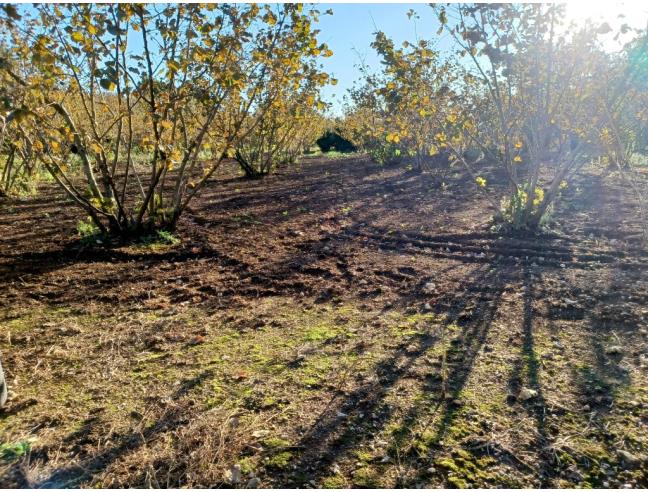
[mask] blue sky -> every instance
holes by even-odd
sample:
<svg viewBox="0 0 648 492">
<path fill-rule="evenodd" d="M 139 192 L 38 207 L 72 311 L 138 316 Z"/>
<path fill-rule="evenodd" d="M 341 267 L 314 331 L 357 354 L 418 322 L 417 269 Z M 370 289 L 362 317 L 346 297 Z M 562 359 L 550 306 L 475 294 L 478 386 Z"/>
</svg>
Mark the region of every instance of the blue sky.
<svg viewBox="0 0 648 492">
<path fill-rule="evenodd" d="M 359 76 L 356 66 L 360 63 L 360 56 L 364 57 L 364 62 L 370 67 L 376 69 L 380 67 L 379 59 L 370 46 L 375 30 L 382 30 L 398 44 L 406 40 L 413 41 L 418 37 L 424 39 L 435 39 L 438 22 L 434 17 L 431 8 L 425 4 L 329 4 L 323 3 L 316 6 L 321 13 L 331 8 L 334 15 L 321 16 L 317 27 L 322 31 L 319 36 L 320 40 L 327 43 L 334 53 L 333 57 L 324 60 L 323 65 L 326 71 L 338 79 L 338 86 L 327 86 L 323 91 L 324 100 L 333 104 L 332 112 L 339 115 L 343 96 Z M 406 14 L 411 8 L 419 14 L 420 19 L 408 19 Z"/>
</svg>

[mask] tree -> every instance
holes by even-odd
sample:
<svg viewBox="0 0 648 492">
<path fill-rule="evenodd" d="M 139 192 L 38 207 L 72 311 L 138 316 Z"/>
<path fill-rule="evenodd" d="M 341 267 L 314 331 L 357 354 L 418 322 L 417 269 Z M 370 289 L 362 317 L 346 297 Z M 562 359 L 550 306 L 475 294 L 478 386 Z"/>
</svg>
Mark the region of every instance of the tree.
<svg viewBox="0 0 648 492">
<path fill-rule="evenodd" d="M 243 136 L 236 147 L 234 156 L 247 177 L 254 178 L 268 174 L 279 164 L 285 162 L 293 162 L 304 147 L 313 143 L 322 129 L 323 117 L 319 112 L 325 105 L 319 98 L 319 89 L 329 81 L 328 75 L 319 71 L 316 63 L 316 57 L 323 53 L 328 57 L 333 53 L 323 44 L 318 46 L 312 37 L 307 49 L 310 59 L 294 60 L 276 64 L 273 68 L 277 73 L 267 72 L 268 79 L 264 86 L 253 117 L 248 119 L 247 125 L 243 130 Z M 294 53 L 293 47 L 282 50 L 286 53 Z M 286 85 L 288 74 L 292 80 L 292 85 Z"/>
<path fill-rule="evenodd" d="M 513 228 L 534 230 L 539 227 L 562 189 L 579 169 L 603 152 L 604 137 L 599 131 L 607 117 L 600 103 L 601 94 L 610 88 L 600 77 L 610 69 L 610 61 L 601 51 L 597 43 L 598 36 L 606 32 L 606 26 L 589 25 L 570 34 L 560 27 L 563 21 L 563 7 L 559 5 L 525 4 L 454 4 L 446 6 L 433 5 L 441 26 L 438 33 L 448 32 L 454 40 L 458 56 L 468 58 L 469 76 L 477 82 L 481 101 L 459 119 L 472 122 L 455 129 L 451 141 L 470 143 L 483 150 L 489 159 L 504 168 L 508 177 L 510 193 L 501 215 Z M 471 173 L 477 174 L 451 142 L 449 148 Z M 475 181 L 482 187 L 488 185 L 483 177 L 476 176 Z M 620 96 L 626 97 L 623 89 Z"/>
<path fill-rule="evenodd" d="M 16 91 L 9 90 L 11 84 L 1 78 L 0 71 L 0 97 L 2 109 L 0 113 L 0 196 L 6 196 L 27 191 L 31 191 L 39 169 L 36 151 L 29 122 L 27 117 L 28 113 L 25 109 L 25 104 L 28 94 L 21 88 Z M 29 68 L 25 63 L 13 68 L 13 71 L 27 72 Z M 10 63 L 2 54 L 8 51 L 4 46 L 0 51 L 0 63 Z"/>
<path fill-rule="evenodd" d="M 85 4 L 81 5 L 38 5 L 36 16 L 18 13 L 15 8 L 5 7 L 2 22 L 4 38 L 12 40 L 7 62 L 2 64 L 3 80 L 11 84 L 10 91 L 26 91 L 29 95 L 22 109 L 31 123 L 37 158 L 78 206 L 86 211 L 100 230 L 118 235 L 137 235 L 156 228 L 173 229 L 186 206 L 245 136 L 264 118 L 264 96 L 268 87 L 303 83 L 307 60 L 322 54 L 315 51 L 317 31 L 310 28 L 319 13 L 315 10 L 304 11 L 301 5 L 285 4 L 277 8 L 220 4 L 196 5 Z M 26 76 L 12 69 L 11 61 L 30 59 L 35 73 Z M 82 184 L 75 178 L 82 172 Z"/>
</svg>

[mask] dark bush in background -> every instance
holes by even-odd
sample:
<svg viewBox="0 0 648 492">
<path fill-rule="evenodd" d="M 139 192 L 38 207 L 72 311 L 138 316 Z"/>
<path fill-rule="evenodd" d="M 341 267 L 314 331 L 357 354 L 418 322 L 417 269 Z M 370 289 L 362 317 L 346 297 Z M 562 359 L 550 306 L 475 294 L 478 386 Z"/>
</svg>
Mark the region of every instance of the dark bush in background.
<svg viewBox="0 0 648 492">
<path fill-rule="evenodd" d="M 322 136 L 316 142 L 322 152 L 327 152 L 334 150 L 341 152 L 352 152 L 357 150 L 355 146 L 348 140 L 344 138 L 336 131 L 331 131 L 329 130 Z"/>
</svg>

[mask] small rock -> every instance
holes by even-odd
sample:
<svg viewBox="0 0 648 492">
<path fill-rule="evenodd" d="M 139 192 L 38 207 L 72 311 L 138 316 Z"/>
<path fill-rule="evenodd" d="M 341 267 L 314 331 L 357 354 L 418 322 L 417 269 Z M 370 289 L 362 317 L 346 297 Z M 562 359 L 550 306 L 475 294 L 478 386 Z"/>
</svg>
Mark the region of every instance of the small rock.
<svg viewBox="0 0 648 492">
<path fill-rule="evenodd" d="M 390 460 L 391 459 L 389 455 L 385 455 L 380 461 L 382 463 L 388 463 Z"/>
<path fill-rule="evenodd" d="M 621 461 L 622 465 L 626 468 L 634 468 L 640 465 L 642 459 L 627 451 L 623 450 L 618 450 L 617 453 Z"/>
<path fill-rule="evenodd" d="M 422 291 L 426 294 L 432 294 L 436 293 L 436 287 L 435 283 L 431 282 L 427 282 L 423 287 Z"/>
<path fill-rule="evenodd" d="M 615 345 L 607 348 L 606 347 L 605 353 L 608 355 L 616 355 L 624 353 L 622 347 Z"/>
<path fill-rule="evenodd" d="M 341 472 L 341 470 L 338 464 L 337 463 L 333 465 L 331 469 L 333 473 L 338 474 L 342 473 Z"/>
<path fill-rule="evenodd" d="M 518 399 L 522 401 L 526 401 L 533 398 L 537 396 L 538 392 L 535 390 L 528 388 L 523 388 L 520 392 L 518 396 Z"/>
<path fill-rule="evenodd" d="M 576 470 L 571 470 L 568 475 L 569 479 L 575 482 L 581 482 L 584 478 L 582 474 Z"/>
<path fill-rule="evenodd" d="M 427 473 L 432 474 L 434 474 L 436 471 L 435 467 L 430 467 L 427 469 Z"/>
<path fill-rule="evenodd" d="M 247 482 L 246 487 L 246 488 L 251 489 L 253 489 L 258 488 L 261 482 L 259 478 L 258 477 L 254 477 Z"/>
<path fill-rule="evenodd" d="M 432 307 L 431 307 L 430 303 L 425 303 L 423 307 L 423 311 L 426 312 L 432 311 Z"/>
<path fill-rule="evenodd" d="M 241 482 L 242 477 L 241 468 L 239 464 L 234 464 L 231 468 L 228 473 L 228 481 L 233 484 L 236 484 Z"/>
</svg>

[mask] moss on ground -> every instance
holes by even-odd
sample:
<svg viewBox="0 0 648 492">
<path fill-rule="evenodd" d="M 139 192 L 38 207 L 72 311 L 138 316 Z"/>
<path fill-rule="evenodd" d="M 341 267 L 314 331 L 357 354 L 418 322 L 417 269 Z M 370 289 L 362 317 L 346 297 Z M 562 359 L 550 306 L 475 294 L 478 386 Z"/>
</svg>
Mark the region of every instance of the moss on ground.
<svg viewBox="0 0 648 492">
<path fill-rule="evenodd" d="M 198 307 L 183 307 L 172 313 L 144 311 L 125 318 L 60 309 L 14 313 L 1 322 L 18 340 L 44 360 L 37 369 L 39 380 L 30 377 L 30 368 L 22 362 L 10 370 L 23 382 L 18 400 L 36 402 L 0 420 L 0 442 L 9 447 L 29 439 L 34 452 L 48 449 L 56 442 L 71 442 L 60 451 L 69 459 L 77 455 L 74 445 L 84 435 L 88 443 L 97 443 L 109 428 L 115 436 L 149 431 L 156 439 L 176 443 L 182 427 L 216 411 L 240 416 L 243 440 L 260 428 L 271 435 L 253 442 L 243 455 L 227 456 L 226 467 L 238 462 L 243 473 L 265 473 L 264 482 L 299 474 L 293 468 L 303 451 L 297 444 L 306 430 L 329 404 L 332 415 L 341 414 L 331 427 L 339 429 L 339 473 L 322 475 L 317 482 L 325 488 L 414 486 L 418 484 L 449 487 L 538 486 L 537 478 L 510 460 L 471 453 L 465 443 L 504 439 L 531 462 L 545 459 L 530 442 L 542 431 L 556 447 L 557 464 L 550 464 L 553 475 L 546 485 L 600 487 L 609 481 L 608 465 L 616 476 L 642 484 L 646 473 L 640 468 L 623 476 L 614 446 L 621 441 L 637 454 L 646 453 L 648 444 L 641 428 L 645 405 L 646 376 L 636 372 L 625 380 L 610 372 L 616 367 L 601 365 L 588 340 L 573 327 L 556 337 L 548 326 L 534 329 L 534 348 L 525 347 L 522 327 L 499 323 L 484 328 L 450 321 L 440 314 L 370 311 L 348 303 L 305 307 L 288 298 L 260 300 L 250 314 L 208 313 Z M 191 421 L 156 435 L 166 402 L 193 407 Z M 598 408 L 595 426 L 589 426 L 590 414 L 580 411 L 583 404 L 595 405 L 594 397 L 601 395 L 613 399 L 612 409 Z M 526 403 L 510 397 L 516 386 L 536 385 L 542 394 Z M 557 340 L 574 348 L 572 358 L 558 357 Z M 349 416 L 339 405 L 348 400 L 354 410 L 358 400 L 364 400 L 362 408 Z M 13 350 L 5 339 L 0 339 L 0 350 Z M 153 349 L 146 340 L 153 335 L 157 341 Z M 55 330 L 60 325 L 75 328 L 66 332 Z M 93 414 L 100 425 L 87 425 Z M 380 316 L 380 329 L 371 324 Z"/>
</svg>

